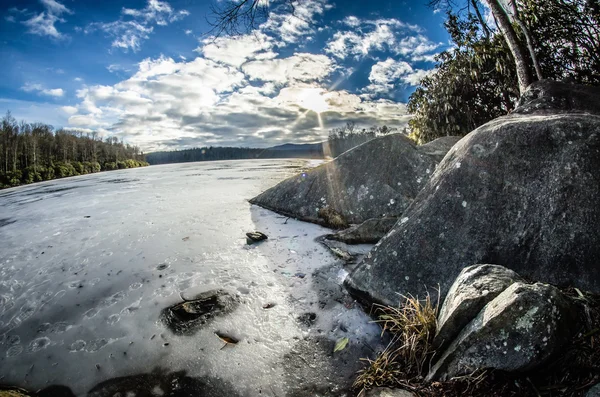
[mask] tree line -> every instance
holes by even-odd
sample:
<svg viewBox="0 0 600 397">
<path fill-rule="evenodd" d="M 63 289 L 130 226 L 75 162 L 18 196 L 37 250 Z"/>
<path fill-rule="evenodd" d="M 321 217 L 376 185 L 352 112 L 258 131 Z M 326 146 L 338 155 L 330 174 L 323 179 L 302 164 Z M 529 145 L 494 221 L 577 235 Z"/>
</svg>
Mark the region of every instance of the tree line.
<svg viewBox="0 0 600 397">
<path fill-rule="evenodd" d="M 386 135 L 390 133 L 397 132 L 397 128 L 392 128 L 385 126 L 373 126 L 367 129 L 365 128 L 359 129 L 355 122 L 347 122 L 344 126 L 336 128 L 330 130 L 328 137 L 328 149 L 331 156 L 335 158 L 344 152 L 353 148 L 354 147 L 371 140 L 378 136 Z"/>
<path fill-rule="evenodd" d="M 324 158 L 323 146 L 319 144 L 308 147 L 286 150 L 280 150 L 272 148 L 266 149 L 255 148 L 225 147 L 206 147 L 168 151 L 153 152 L 146 155 L 146 159 L 150 165 L 189 162 L 228 160 L 270 158 Z"/>
<path fill-rule="evenodd" d="M 54 131 L 53 127 L 48 124 L 17 122 L 8 111 L 1 121 L 0 130 L 0 188 L 14 186 L 58 178 L 80 175 L 102 171 L 139 167 L 148 165 L 143 154 L 138 147 L 123 143 L 116 137 L 108 137 L 103 140 L 96 132 L 84 133 L 80 131 L 61 129 Z"/>
</svg>

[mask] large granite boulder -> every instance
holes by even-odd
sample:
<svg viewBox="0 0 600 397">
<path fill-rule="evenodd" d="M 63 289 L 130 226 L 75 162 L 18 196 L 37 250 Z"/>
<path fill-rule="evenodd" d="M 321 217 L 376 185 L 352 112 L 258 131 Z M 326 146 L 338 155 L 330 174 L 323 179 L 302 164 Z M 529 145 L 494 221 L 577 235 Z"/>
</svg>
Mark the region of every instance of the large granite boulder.
<svg viewBox="0 0 600 397">
<path fill-rule="evenodd" d="M 428 381 L 437 380 L 446 380 L 453 377 L 472 373 L 478 369 L 490 368 L 511 372 L 519 372 L 533 370 L 546 363 L 549 358 L 560 353 L 562 348 L 571 341 L 578 330 L 578 311 L 575 303 L 554 286 L 538 283 L 532 285 L 519 282 L 515 282 L 484 307 L 442 354 L 432 367 L 427 377 Z"/>
<path fill-rule="evenodd" d="M 386 216 L 399 216 L 404 212 L 433 173 L 437 164 L 442 157 L 459 138 L 453 137 L 441 138 L 427 145 L 418 146 L 405 136 L 400 134 L 391 134 L 367 142 L 344 153 L 334 160 L 296 176 L 287 179 L 250 200 L 250 203 L 302 220 L 339 228 L 343 225 L 361 223 L 368 219 Z M 329 219 L 336 219 L 335 225 Z"/>
<path fill-rule="evenodd" d="M 600 204 L 600 117 L 591 106 L 573 109 L 579 102 L 565 100 L 547 99 L 556 108 L 561 102 L 569 105 L 565 111 L 548 114 L 550 105 L 539 105 L 539 114 L 525 101 L 514 114 L 496 119 L 476 129 L 454 145 L 438 166 L 434 174 L 392 230 L 371 251 L 346 280 L 347 287 L 362 299 L 397 305 L 400 294 L 424 295 L 426 286 L 434 295 L 438 286 L 443 299 L 453 281 L 464 267 L 477 263 L 495 263 L 517 271 L 521 276 L 553 284 L 570 284 L 600 294 Z M 592 97 L 600 98 L 600 89 L 573 87 L 574 92 L 586 91 Z M 557 84 L 569 98 L 563 84 Z M 544 98 L 536 97 L 535 101 L 542 103 Z M 526 114 L 518 113 L 529 107 Z"/>
</svg>

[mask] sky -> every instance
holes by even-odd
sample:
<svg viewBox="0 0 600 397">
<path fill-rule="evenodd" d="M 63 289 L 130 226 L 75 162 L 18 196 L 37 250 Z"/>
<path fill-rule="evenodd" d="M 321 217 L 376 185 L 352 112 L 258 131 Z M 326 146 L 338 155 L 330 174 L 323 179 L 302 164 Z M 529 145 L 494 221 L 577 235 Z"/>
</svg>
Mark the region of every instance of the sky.
<svg viewBox="0 0 600 397">
<path fill-rule="evenodd" d="M 353 120 L 362 129 L 376 124 L 403 128 L 409 119 L 405 103 L 422 78 L 435 69 L 434 56 L 449 47 L 449 38 L 443 27 L 444 14 L 427 7 L 427 0 L 301 0 L 292 12 L 272 0 L 269 18 L 260 22 L 256 29 L 236 37 L 211 35 L 211 5 L 219 7 L 224 0 L 93 0 L 3 0 L 0 10 L 0 56 L 3 73 L 0 79 L 0 112 L 10 111 L 15 119 L 50 124 L 55 127 L 94 131 L 104 136 L 115 136 L 148 152 L 207 146 L 266 147 L 286 143 L 311 143 L 323 141 L 331 130 Z"/>
</svg>

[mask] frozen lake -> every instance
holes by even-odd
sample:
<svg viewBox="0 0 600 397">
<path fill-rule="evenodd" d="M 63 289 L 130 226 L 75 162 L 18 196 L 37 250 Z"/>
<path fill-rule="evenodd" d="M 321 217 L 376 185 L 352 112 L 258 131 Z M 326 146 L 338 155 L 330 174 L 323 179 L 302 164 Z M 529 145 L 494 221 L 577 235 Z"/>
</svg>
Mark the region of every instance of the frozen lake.
<svg viewBox="0 0 600 397">
<path fill-rule="evenodd" d="M 379 348 L 379 330 L 343 290 L 344 264 L 314 240 L 330 230 L 311 224 L 296 221 L 248 204 L 246 200 L 293 174 L 319 163 L 293 159 L 188 163 L 109 172 L 41 183 L 0 191 L 0 384 L 12 384 L 36 390 L 52 385 L 65 385 L 77 396 L 323 396 L 352 395 L 348 390 L 356 370 L 362 367 L 358 360 Z M 238 294 L 241 303 L 232 313 L 216 318 L 194 335 L 176 336 L 159 319 L 161 310 L 197 293 L 219 288 Z M 246 246 L 245 233 L 256 230 L 266 233 L 270 239 L 256 245 Z M 346 350 L 332 354 L 334 343 L 341 337 L 351 338 Z M 224 333 L 239 339 L 239 344 L 225 346 L 214 332 Z"/>
</svg>

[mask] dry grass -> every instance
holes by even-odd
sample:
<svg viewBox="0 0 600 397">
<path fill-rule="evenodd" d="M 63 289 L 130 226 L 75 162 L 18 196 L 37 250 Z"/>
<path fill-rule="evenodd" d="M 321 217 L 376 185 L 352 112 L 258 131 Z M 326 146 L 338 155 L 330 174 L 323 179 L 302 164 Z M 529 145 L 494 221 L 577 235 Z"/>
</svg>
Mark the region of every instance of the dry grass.
<svg viewBox="0 0 600 397">
<path fill-rule="evenodd" d="M 393 336 L 392 340 L 385 350 L 378 355 L 374 360 L 362 359 L 368 363 L 368 367 L 360 371 L 356 380 L 354 386 L 360 390 L 359 396 L 370 388 L 382 386 L 402 386 L 410 389 L 410 383 L 417 379 L 422 380 L 422 376 L 428 367 L 429 362 L 434 353 L 432 342 L 435 335 L 439 305 L 439 300 L 434 303 L 428 293 L 423 301 L 411 296 L 404 297 L 404 303 L 397 308 L 377 305 L 374 306 L 377 318 L 376 322 L 382 326 L 382 334 L 388 332 Z"/>
</svg>

